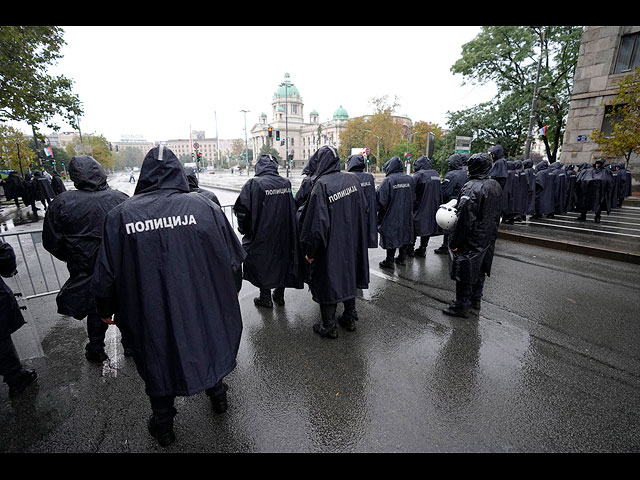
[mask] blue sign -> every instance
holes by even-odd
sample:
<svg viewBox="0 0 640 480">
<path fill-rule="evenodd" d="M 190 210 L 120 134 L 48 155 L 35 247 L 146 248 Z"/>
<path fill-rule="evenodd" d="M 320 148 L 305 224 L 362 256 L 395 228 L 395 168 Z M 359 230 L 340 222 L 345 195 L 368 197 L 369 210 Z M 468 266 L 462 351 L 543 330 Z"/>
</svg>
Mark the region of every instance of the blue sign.
<svg viewBox="0 0 640 480">
<path fill-rule="evenodd" d="M 585 135 L 578 135 L 577 141 L 580 142 L 587 141 L 587 136 Z"/>
</svg>

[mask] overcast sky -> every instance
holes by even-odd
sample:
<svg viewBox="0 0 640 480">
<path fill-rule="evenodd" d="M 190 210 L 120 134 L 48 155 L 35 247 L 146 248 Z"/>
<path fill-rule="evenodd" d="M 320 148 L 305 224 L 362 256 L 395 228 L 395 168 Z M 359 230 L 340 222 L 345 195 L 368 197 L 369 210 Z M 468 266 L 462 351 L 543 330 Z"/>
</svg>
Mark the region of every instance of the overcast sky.
<svg viewBox="0 0 640 480">
<path fill-rule="evenodd" d="M 124 135 L 138 135 L 149 141 L 188 138 L 190 128 L 205 131 L 207 137 L 215 137 L 216 123 L 220 139 L 244 138 L 245 116 L 248 133 L 263 111 L 271 119 L 271 102 L 273 94 L 288 71 L 304 102 L 305 122 L 312 110 L 318 111 L 321 122 L 331 119 L 335 110 L 343 105 L 350 118 L 372 113 L 371 97 L 397 96 L 400 104 L 396 114 L 406 115 L 414 121 L 427 121 L 446 126 L 446 112 L 470 107 L 494 97 L 493 87 L 462 86 L 462 77 L 451 73 L 450 68 L 461 55 L 462 45 L 474 39 L 480 31 L 480 26 L 210 26 L 160 27 L 148 26 L 63 26 L 66 44 L 61 51 L 64 56 L 49 72 L 55 75 L 62 74 L 74 81 L 73 90 L 82 101 L 85 113 L 80 122 L 82 133 L 104 134 L 108 140 L 117 141 Z M 71 130 L 67 124 L 60 122 L 61 131 Z"/>
</svg>

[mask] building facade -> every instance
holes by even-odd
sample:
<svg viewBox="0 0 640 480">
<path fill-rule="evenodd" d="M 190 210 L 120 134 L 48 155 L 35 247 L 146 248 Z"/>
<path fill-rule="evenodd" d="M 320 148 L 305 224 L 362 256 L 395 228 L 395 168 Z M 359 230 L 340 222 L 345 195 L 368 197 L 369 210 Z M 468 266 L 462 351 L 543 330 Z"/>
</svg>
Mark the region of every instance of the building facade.
<svg viewBox="0 0 640 480">
<path fill-rule="evenodd" d="M 334 111 L 331 119 L 321 123 L 319 113 L 315 110 L 311 111 L 305 123 L 304 102 L 296 86 L 289 81 L 290 76 L 286 72 L 284 82 L 278 86 L 272 98 L 271 105 L 271 122 L 265 112 L 261 113 L 256 124 L 250 129 L 250 147 L 253 151 L 253 164 L 258 159 L 260 150 L 269 143 L 278 153 L 281 159 L 287 159 L 287 147 L 292 168 L 304 168 L 310 156 L 319 148 L 325 145 L 333 146 L 337 149 L 340 144 L 340 133 L 346 128 L 346 124 L 349 119 L 347 112 L 341 105 Z M 269 126 L 272 130 L 272 136 L 269 138 Z"/>
<path fill-rule="evenodd" d="M 609 108 L 606 104 L 615 97 L 618 81 L 640 65 L 640 26 L 586 26 L 582 37 L 567 122 L 563 142 L 563 148 L 560 160 L 565 164 L 578 164 L 584 162 L 592 164 L 595 159 L 602 156 L 598 144 L 591 140 L 592 130 L 601 130 L 607 133 L 608 119 L 605 115 Z M 639 189 L 640 173 L 640 157 L 633 154 L 628 165 L 632 175 L 634 192 Z M 624 158 L 606 159 L 610 161 L 624 162 Z"/>
</svg>

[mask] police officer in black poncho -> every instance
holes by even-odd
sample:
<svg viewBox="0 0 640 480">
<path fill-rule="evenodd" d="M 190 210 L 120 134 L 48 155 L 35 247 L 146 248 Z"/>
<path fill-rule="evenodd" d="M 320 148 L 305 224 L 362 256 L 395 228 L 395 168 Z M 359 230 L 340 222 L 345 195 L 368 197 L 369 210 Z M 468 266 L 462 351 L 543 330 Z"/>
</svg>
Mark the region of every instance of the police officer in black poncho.
<svg viewBox="0 0 640 480">
<path fill-rule="evenodd" d="M 301 182 L 299 187 L 295 194 L 294 199 L 296 203 L 297 212 L 296 215 L 298 223 L 301 226 L 303 218 L 305 207 L 312 188 L 318 161 L 318 154 L 319 150 L 318 150 L 312 154 L 307 164 L 303 169 L 301 173 L 306 176 Z"/>
<path fill-rule="evenodd" d="M 20 208 L 19 197 L 23 197 L 23 203 L 27 204 L 24 198 L 24 194 L 23 192 L 24 188 L 23 184 L 23 180 L 16 171 L 10 171 L 7 177 L 2 182 L 4 189 L 5 196 L 8 201 L 14 200 L 16 207 Z"/>
<path fill-rule="evenodd" d="M 363 188 L 367 199 L 368 211 L 367 223 L 368 231 L 368 248 L 378 248 L 378 243 L 377 221 L 376 212 L 376 189 L 374 176 L 370 173 L 364 171 L 365 167 L 365 160 L 363 155 L 359 154 L 349 156 L 347 164 L 347 171 L 355 175 Z"/>
<path fill-rule="evenodd" d="M 185 173 L 187 177 L 190 192 L 196 192 L 201 194 L 215 203 L 219 206 L 221 206 L 216 194 L 212 191 L 203 189 L 199 187 L 199 183 L 195 169 L 192 167 L 185 167 Z"/>
<path fill-rule="evenodd" d="M 458 198 L 460 191 L 468 179 L 467 173 L 463 163 L 466 158 L 461 154 L 456 153 L 450 156 L 447 160 L 448 169 L 441 182 L 442 199 L 443 203 L 448 203 L 450 200 Z M 446 231 L 443 236 L 443 244 L 433 251 L 434 253 L 441 254 L 448 254 L 448 234 Z"/>
<path fill-rule="evenodd" d="M 533 167 L 533 161 L 530 159 L 525 159 L 523 162 L 524 175 L 526 179 L 527 189 L 526 200 L 525 205 L 525 214 L 531 216 L 535 215 L 535 207 L 536 189 L 538 188 L 536 182 L 536 175 L 535 171 Z"/>
<path fill-rule="evenodd" d="M 51 202 L 44 218 L 42 240 L 44 248 L 61 261 L 65 262 L 70 276 L 58 293 L 56 300 L 58 313 L 80 320 L 86 318 L 88 338 L 88 342 L 85 348 L 85 356 L 89 361 L 101 363 L 107 359 L 104 340 L 108 325 L 102 321 L 96 309 L 95 299 L 90 292 L 90 288 L 95 262 L 102 237 L 105 217 L 110 210 L 128 198 L 125 193 L 110 188 L 107 183 L 107 175 L 102 165 L 89 155 L 73 156 L 69 164 L 69 173 L 76 189 L 62 192 Z M 125 355 L 129 356 L 126 339 L 123 335 L 121 341 L 125 349 Z"/>
<path fill-rule="evenodd" d="M 490 148 L 488 152 L 493 162 L 489 173 L 489 177 L 495 179 L 503 189 L 507 180 L 508 172 L 508 165 L 504 155 L 504 150 L 502 146 L 498 144 Z"/>
<path fill-rule="evenodd" d="M 174 406 L 175 396 L 191 396 L 205 390 L 216 414 L 227 410 L 227 385 L 222 381 L 235 367 L 242 329 L 242 322 L 238 296 L 242 283 L 242 263 L 246 255 L 226 216 L 218 205 L 196 192 L 189 193 L 188 182 L 182 165 L 172 151 L 160 145 L 149 151 L 143 162 L 134 195 L 111 210 L 106 217 L 102 242 L 96 263 L 92 286 L 99 313 L 105 322 L 117 324 L 130 343 L 136 368 L 144 383 L 153 413 L 148 422 L 149 433 L 164 447 L 174 442 L 173 419 L 177 412 Z"/>
<path fill-rule="evenodd" d="M 377 203 L 378 229 L 380 236 L 380 246 L 386 250 L 386 259 L 378 264 L 382 268 L 394 270 L 394 262 L 400 265 L 404 265 L 407 254 L 407 246 L 413 244 L 415 239 L 413 228 L 413 204 L 415 196 L 415 188 L 413 178 L 403 172 L 403 166 L 401 160 L 396 156 L 387 161 L 382 167 L 386 175 L 377 190 Z M 396 248 L 399 256 L 394 259 Z"/>
<path fill-rule="evenodd" d="M 36 370 L 24 368 L 14 345 L 11 335 L 19 329 L 26 323 L 21 312 L 14 293 L 0 277 L 0 375 L 9 388 L 9 396 L 13 398 L 22 393 L 31 384 L 37 379 Z M 0 240 L 0 276 L 9 278 L 15 274 L 17 265 L 15 253 L 11 245 Z"/>
<path fill-rule="evenodd" d="M 242 244 L 247 254 L 243 267 L 244 278 L 260 289 L 260 296 L 254 299 L 254 305 L 272 309 L 274 300 L 280 306 L 285 305 L 284 294 L 285 288 L 303 288 L 303 269 L 296 215 L 296 206 L 291 189 L 290 181 L 278 173 L 278 162 L 270 155 L 261 155 L 255 165 L 255 175 L 244 184 L 233 208 L 234 213 L 238 220 L 238 230 L 243 236 Z M 272 302 L 271 289 L 274 289 Z"/>
<path fill-rule="evenodd" d="M 425 257 L 428 243 L 431 236 L 441 235 L 443 232 L 436 222 L 435 217 L 436 212 L 442 203 L 442 193 L 440 177 L 437 171 L 433 169 L 430 161 L 426 156 L 422 156 L 414 162 L 414 174 L 415 198 L 413 204 L 413 219 L 414 239 L 416 240 L 407 246 L 407 254 L 410 256 Z M 420 238 L 420 248 L 414 249 L 418 238 Z"/>
<path fill-rule="evenodd" d="M 603 168 L 605 163 L 603 159 L 600 158 L 595 160 L 593 168 L 585 168 L 579 172 L 576 183 L 577 191 L 577 209 L 580 213 L 577 221 L 586 221 L 586 214 L 589 210 L 594 212 L 594 223 L 600 223 L 602 210 L 604 210 L 609 214 L 611 209 L 611 191 L 613 188 L 613 179 L 611 173 L 608 168 Z"/>
<path fill-rule="evenodd" d="M 65 191 L 66 191 L 66 187 L 60 175 L 57 171 L 54 171 L 50 183 L 51 181 L 51 186 L 53 191 L 56 196 L 61 193 Z"/>
<path fill-rule="evenodd" d="M 562 214 L 566 213 L 566 209 L 568 194 L 569 183 L 564 166 L 561 162 L 555 161 L 549 166 L 550 175 L 554 177 L 554 214 Z"/>
<path fill-rule="evenodd" d="M 34 195 L 35 200 L 39 200 L 42 204 L 46 211 L 52 200 L 56 195 L 52 188 L 51 183 L 48 178 L 43 175 L 40 171 L 34 171 L 33 175 Z"/>
<path fill-rule="evenodd" d="M 320 304 L 321 322 L 313 326 L 313 331 L 323 337 L 334 339 L 338 337 L 336 322 L 350 332 L 354 330 L 357 319 L 356 300 L 357 289 L 368 289 L 369 279 L 367 212 L 367 202 L 363 188 L 355 175 L 340 171 L 340 159 L 334 147 L 325 146 L 318 150 L 318 162 L 312 189 L 308 199 L 300 234 L 300 239 L 303 253 L 311 268 L 309 284 L 313 300 Z M 338 303 L 344 303 L 344 314 L 336 321 L 336 308 Z"/>
<path fill-rule="evenodd" d="M 536 164 L 535 171 L 536 169 L 536 182 L 535 213 L 532 218 L 540 218 L 543 216 L 549 217 L 554 215 L 555 205 L 555 192 L 554 183 L 556 177 L 550 175 L 549 164 L 547 160 L 542 160 Z"/>
<path fill-rule="evenodd" d="M 442 311 L 446 314 L 467 319 L 469 306 L 479 311 L 485 278 L 490 274 L 502 207 L 502 190 L 497 181 L 488 177 L 491 166 L 491 160 L 488 154 L 474 154 L 467 161 L 469 180 L 464 186 L 460 193 L 457 206 L 457 222 L 449 237 L 450 261 L 450 277 L 456 281 L 456 299 Z"/>
</svg>

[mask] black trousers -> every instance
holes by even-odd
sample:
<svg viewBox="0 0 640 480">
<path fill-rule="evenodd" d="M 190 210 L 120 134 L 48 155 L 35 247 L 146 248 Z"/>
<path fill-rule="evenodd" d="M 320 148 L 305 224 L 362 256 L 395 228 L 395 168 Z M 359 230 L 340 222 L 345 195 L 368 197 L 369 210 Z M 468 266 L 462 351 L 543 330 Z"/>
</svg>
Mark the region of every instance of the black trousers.
<svg viewBox="0 0 640 480">
<path fill-rule="evenodd" d="M 336 318 L 337 304 L 320 304 L 322 323 L 323 327 L 328 328 L 333 328 L 336 324 Z M 344 306 L 343 316 L 351 318 L 357 318 L 356 303 L 355 297 L 353 298 L 342 302 Z"/>
<path fill-rule="evenodd" d="M 260 288 L 260 297 L 266 299 L 270 299 L 271 297 L 271 290 L 269 289 Z M 273 293 L 274 297 L 283 297 L 285 288 L 283 287 L 278 287 L 273 290 Z"/>
<path fill-rule="evenodd" d="M 157 423 L 161 426 L 171 424 L 172 421 L 177 412 L 174 406 L 176 396 L 149 396 L 152 410 Z M 216 385 L 205 390 L 206 395 L 209 397 L 216 397 L 223 394 L 226 390 L 221 379 Z"/>
<path fill-rule="evenodd" d="M 407 255 L 408 245 L 404 245 L 404 246 L 398 248 L 398 258 L 403 260 L 405 259 Z M 396 252 L 396 248 L 389 248 L 391 249 L 386 249 L 386 260 L 392 262 L 394 261 L 395 253 Z"/>
<path fill-rule="evenodd" d="M 3 377 L 3 381 L 10 386 L 14 385 L 17 378 L 22 369 L 21 363 L 11 337 L 11 335 L 0 339 L 0 373 Z"/>
<path fill-rule="evenodd" d="M 413 245 L 409 246 L 415 248 L 418 238 L 420 239 L 420 245 L 419 249 L 426 250 L 427 247 L 429 242 L 430 236 L 417 236 L 414 241 Z"/>
<path fill-rule="evenodd" d="M 470 305 L 471 301 L 480 301 L 482 297 L 484 283 L 486 277 L 483 272 L 474 282 L 464 282 L 456 281 L 456 305 L 461 306 L 466 306 Z"/>
</svg>

